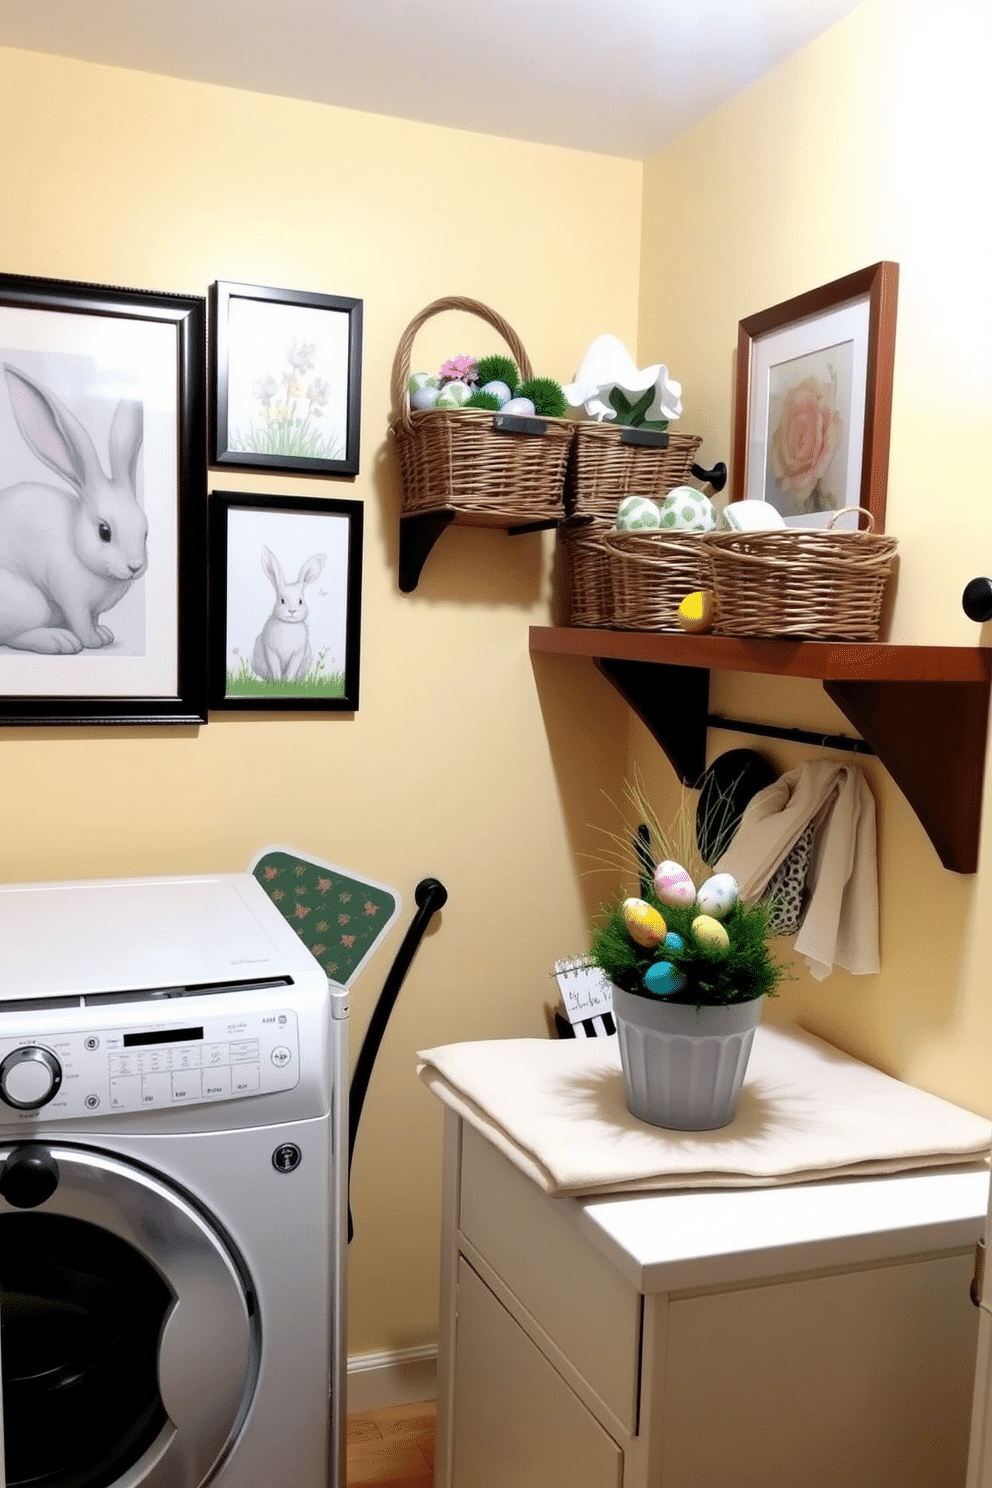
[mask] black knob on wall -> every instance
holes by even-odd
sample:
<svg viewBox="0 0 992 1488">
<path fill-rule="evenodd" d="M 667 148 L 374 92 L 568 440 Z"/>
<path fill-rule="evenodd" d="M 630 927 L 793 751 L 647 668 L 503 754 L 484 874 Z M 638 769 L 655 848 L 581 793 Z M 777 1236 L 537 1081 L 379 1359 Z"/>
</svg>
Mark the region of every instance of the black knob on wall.
<svg viewBox="0 0 992 1488">
<path fill-rule="evenodd" d="M 0 1171 L 0 1194 L 11 1206 L 21 1209 L 34 1208 L 45 1202 L 57 1189 L 60 1177 L 58 1164 L 50 1152 L 40 1144 L 25 1144 L 13 1149 Z"/>
<path fill-rule="evenodd" d="M 992 579 L 985 577 L 978 577 L 967 583 L 962 596 L 962 605 L 967 618 L 977 622 L 984 622 L 992 619 Z"/>
</svg>

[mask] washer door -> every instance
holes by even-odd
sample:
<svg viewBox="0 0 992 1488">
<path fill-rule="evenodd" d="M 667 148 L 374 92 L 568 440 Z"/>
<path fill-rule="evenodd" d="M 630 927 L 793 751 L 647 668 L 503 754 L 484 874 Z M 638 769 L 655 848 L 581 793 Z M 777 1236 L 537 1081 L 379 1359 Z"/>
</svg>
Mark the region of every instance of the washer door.
<svg viewBox="0 0 992 1488">
<path fill-rule="evenodd" d="M 178 1191 L 142 1170 L 96 1151 L 54 1144 L 0 1147 L 0 1364 L 2 1368 L 3 1451 L 8 1488 L 198 1488 L 231 1445 L 253 1395 L 258 1368 L 257 1321 L 239 1270 L 225 1241 Z"/>
</svg>

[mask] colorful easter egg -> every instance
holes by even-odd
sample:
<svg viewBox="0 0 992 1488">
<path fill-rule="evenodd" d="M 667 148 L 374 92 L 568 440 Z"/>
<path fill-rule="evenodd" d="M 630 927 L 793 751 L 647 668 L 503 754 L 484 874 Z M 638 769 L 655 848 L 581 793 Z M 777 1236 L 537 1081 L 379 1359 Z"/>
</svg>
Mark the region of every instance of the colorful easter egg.
<svg viewBox="0 0 992 1488">
<path fill-rule="evenodd" d="M 440 389 L 435 386 L 425 386 L 412 392 L 410 397 L 411 408 L 417 411 L 423 411 L 433 408 L 438 404 Z"/>
<path fill-rule="evenodd" d="M 684 631 L 691 633 L 701 633 L 711 629 L 715 616 L 715 597 L 712 590 L 700 590 L 688 594 L 680 604 L 676 616 L 679 627 Z"/>
<path fill-rule="evenodd" d="M 643 978 L 644 987 L 655 996 L 667 996 L 680 990 L 687 984 L 688 978 L 668 961 L 655 961 L 646 971 Z"/>
<path fill-rule="evenodd" d="M 654 888 L 662 903 L 674 907 L 688 908 L 695 902 L 696 894 L 695 886 L 688 872 L 679 864 L 670 860 L 665 860 L 657 865 L 654 876 Z"/>
<path fill-rule="evenodd" d="M 661 508 L 661 525 L 663 529 L 680 531 L 705 532 L 713 530 L 717 522 L 716 510 L 709 498 L 695 488 L 688 486 L 679 486 L 668 493 Z"/>
<path fill-rule="evenodd" d="M 715 956 L 724 956 L 730 948 L 729 936 L 724 926 L 716 919 L 708 915 L 701 914 L 692 921 L 691 930 L 698 945 Z"/>
<path fill-rule="evenodd" d="M 464 382 L 459 380 L 455 380 L 445 384 L 440 390 L 435 406 L 440 409 L 451 409 L 463 406 L 471 396 L 474 389 Z"/>
<path fill-rule="evenodd" d="M 423 371 L 417 371 L 410 374 L 408 382 L 408 390 L 411 394 L 428 387 L 439 388 L 440 382 L 438 375 Z"/>
<path fill-rule="evenodd" d="M 660 512 L 658 506 L 646 497 L 634 495 L 626 497 L 619 505 L 616 520 L 617 530 L 631 531 L 660 528 Z"/>
<path fill-rule="evenodd" d="M 696 897 L 696 905 L 702 914 L 722 921 L 738 901 L 739 887 L 735 878 L 730 873 L 719 873 L 710 877 L 701 886 Z"/>
<path fill-rule="evenodd" d="M 669 952 L 681 952 L 684 948 L 685 943 L 682 936 L 674 931 L 670 931 L 666 934 L 663 944 L 663 949 Z"/>
<path fill-rule="evenodd" d="M 535 417 L 535 405 L 531 399 L 524 397 L 516 397 L 508 400 L 503 406 L 501 410 L 504 414 L 528 417 Z"/>
<path fill-rule="evenodd" d="M 667 932 L 667 927 L 661 914 L 645 901 L 635 898 L 624 900 L 622 911 L 625 924 L 629 934 L 636 943 L 644 947 L 652 947 L 662 943 Z"/>
<path fill-rule="evenodd" d="M 506 383 L 499 380 L 492 380 L 484 385 L 480 390 L 495 397 L 501 408 L 510 401 L 513 393 Z"/>
</svg>

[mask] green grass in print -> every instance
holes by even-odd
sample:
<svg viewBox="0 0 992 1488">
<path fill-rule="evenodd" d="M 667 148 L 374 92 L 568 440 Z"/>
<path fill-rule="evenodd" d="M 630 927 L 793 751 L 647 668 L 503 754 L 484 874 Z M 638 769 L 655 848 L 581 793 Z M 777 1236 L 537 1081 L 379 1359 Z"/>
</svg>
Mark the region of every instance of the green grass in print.
<svg viewBox="0 0 992 1488">
<path fill-rule="evenodd" d="M 327 698 L 344 696 L 344 673 L 324 671 L 322 655 L 306 675 L 297 681 L 275 680 L 262 680 L 254 672 L 243 658 L 235 670 L 227 670 L 226 696 L 273 698 L 295 698 L 302 697 Z"/>
</svg>

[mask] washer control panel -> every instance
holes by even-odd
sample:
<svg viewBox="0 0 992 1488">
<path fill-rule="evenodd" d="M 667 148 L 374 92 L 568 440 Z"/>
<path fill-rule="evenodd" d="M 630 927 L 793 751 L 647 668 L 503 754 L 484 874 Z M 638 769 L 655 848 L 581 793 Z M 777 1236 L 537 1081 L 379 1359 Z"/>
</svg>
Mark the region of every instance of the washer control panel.
<svg viewBox="0 0 992 1488">
<path fill-rule="evenodd" d="M 135 1112 L 232 1099 L 290 1089 L 299 1081 L 299 1037 L 297 1015 L 290 1009 L 228 1017 L 210 1017 L 193 1023 L 69 1031 L 10 1039 L 0 1036 L 0 1107 L 27 1117 L 43 1109 L 46 1120 Z"/>
</svg>

